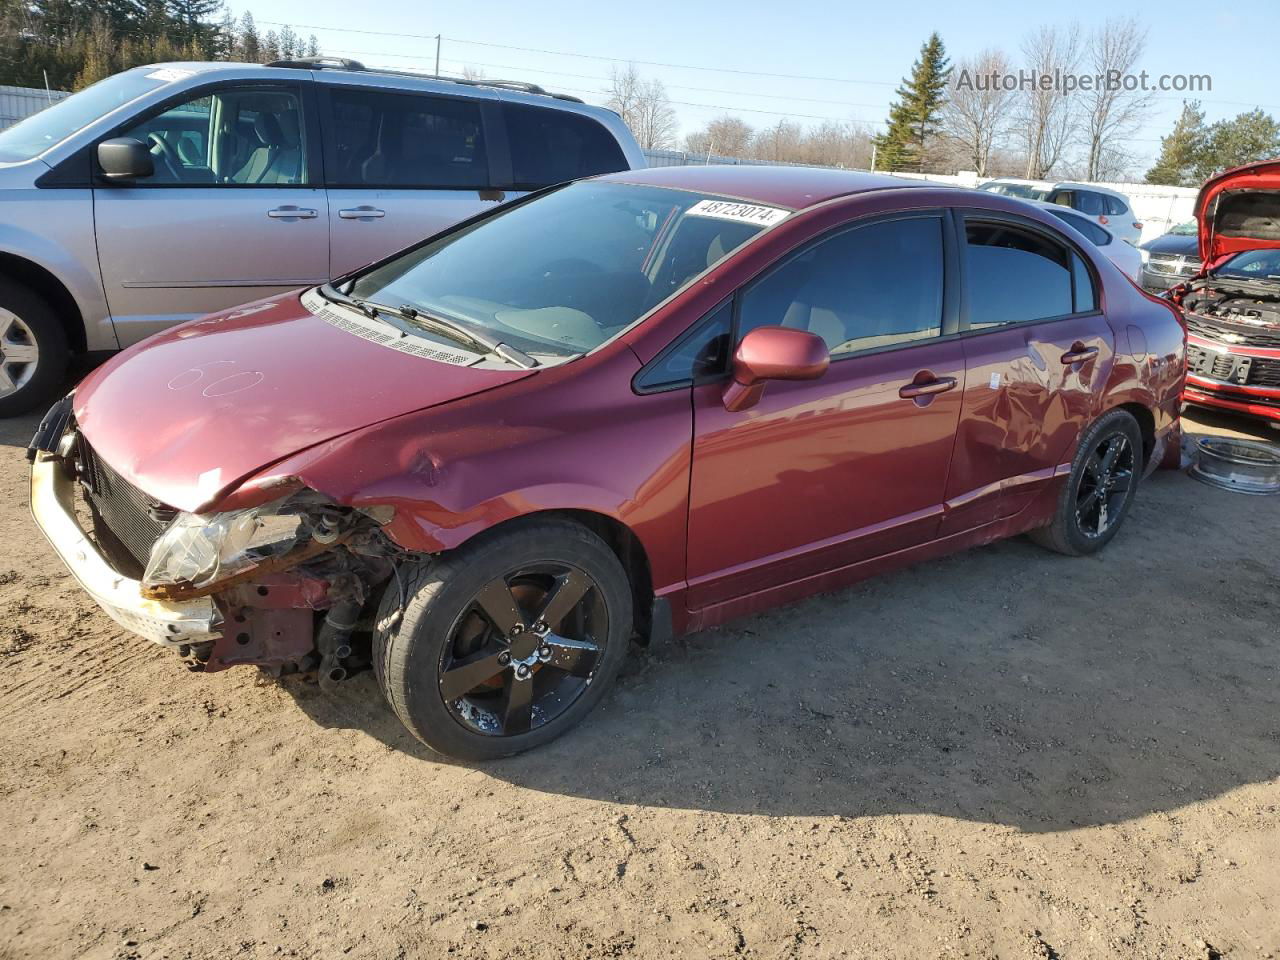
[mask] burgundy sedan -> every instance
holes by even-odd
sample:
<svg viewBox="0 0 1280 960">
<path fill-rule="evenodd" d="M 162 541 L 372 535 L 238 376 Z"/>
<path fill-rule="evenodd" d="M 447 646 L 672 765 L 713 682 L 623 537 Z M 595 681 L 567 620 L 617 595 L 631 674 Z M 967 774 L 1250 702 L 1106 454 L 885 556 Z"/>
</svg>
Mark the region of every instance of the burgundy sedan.
<svg viewBox="0 0 1280 960">
<path fill-rule="evenodd" d="M 546 742 L 579 721 L 605 693 L 632 642 L 694 631 L 923 559 L 1025 532 L 1063 554 L 1091 554 L 1116 535 L 1147 472 L 1176 461 L 1186 338 L 1174 306 L 1146 295 L 1070 228 L 1040 209 L 996 195 L 831 170 L 697 167 L 625 172 L 549 190 L 483 215 L 331 284 L 248 305 L 166 331 L 110 360 L 49 413 L 32 442 L 32 506 L 37 522 L 85 589 L 123 626 L 175 650 L 197 671 L 252 664 L 276 673 L 315 673 L 326 687 L 370 663 L 392 708 L 412 732 L 437 751 L 471 760 L 502 756 Z"/>
</svg>

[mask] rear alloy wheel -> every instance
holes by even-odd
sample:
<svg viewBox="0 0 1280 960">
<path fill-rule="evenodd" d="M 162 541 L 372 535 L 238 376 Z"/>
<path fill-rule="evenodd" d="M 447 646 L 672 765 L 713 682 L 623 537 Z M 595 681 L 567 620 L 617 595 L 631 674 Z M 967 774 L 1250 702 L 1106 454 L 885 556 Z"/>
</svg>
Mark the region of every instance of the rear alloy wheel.
<svg viewBox="0 0 1280 960">
<path fill-rule="evenodd" d="M 61 388 L 69 356 L 65 333 L 56 316 L 45 301 L 25 287 L 0 279 L 0 416 L 13 416 L 50 402 Z"/>
<path fill-rule="evenodd" d="M 1101 417 L 1083 435 L 1068 479 L 1062 490 L 1053 522 L 1030 535 L 1042 545 L 1061 553 L 1077 556 L 1096 552 L 1113 537 L 1130 509 L 1143 469 L 1141 432 L 1134 417 L 1125 410 L 1114 410 Z"/>
<path fill-rule="evenodd" d="M 405 610 L 396 624 L 400 592 L 394 581 L 384 597 L 374 638 L 374 666 L 387 699 L 408 729 L 436 751 L 466 760 L 484 760 L 512 754 L 549 741 L 573 726 L 601 697 L 623 661 L 631 631 L 631 592 L 624 570 L 608 546 L 590 531 L 568 522 L 555 520 L 515 524 L 421 567 L 405 586 Z"/>
</svg>

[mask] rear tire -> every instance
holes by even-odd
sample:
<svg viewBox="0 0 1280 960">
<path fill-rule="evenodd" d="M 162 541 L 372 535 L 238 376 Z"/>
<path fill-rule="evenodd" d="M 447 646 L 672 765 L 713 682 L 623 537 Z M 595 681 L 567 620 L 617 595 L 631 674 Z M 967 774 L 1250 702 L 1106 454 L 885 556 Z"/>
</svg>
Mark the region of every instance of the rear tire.
<svg viewBox="0 0 1280 960">
<path fill-rule="evenodd" d="M 576 725 L 602 698 L 626 657 L 632 626 L 632 591 L 624 569 L 608 545 L 588 529 L 565 519 L 518 521 L 421 565 L 402 567 L 385 592 L 378 611 L 372 646 L 374 673 L 392 709 L 410 732 L 434 751 L 459 759 L 480 762 L 510 755 L 547 743 Z"/>
<path fill-rule="evenodd" d="M 70 353 L 65 332 L 55 313 L 45 300 L 25 286 L 0 278 L 0 417 L 14 416 L 48 404 L 59 394 L 64 381 Z"/>
<path fill-rule="evenodd" d="M 1052 523 L 1030 532 L 1031 539 L 1048 549 L 1070 556 L 1084 556 L 1098 551 L 1114 537 L 1131 507 L 1143 470 L 1143 452 L 1141 431 L 1135 418 L 1125 410 L 1107 412 L 1084 431 L 1069 476 L 1060 493 Z"/>
</svg>

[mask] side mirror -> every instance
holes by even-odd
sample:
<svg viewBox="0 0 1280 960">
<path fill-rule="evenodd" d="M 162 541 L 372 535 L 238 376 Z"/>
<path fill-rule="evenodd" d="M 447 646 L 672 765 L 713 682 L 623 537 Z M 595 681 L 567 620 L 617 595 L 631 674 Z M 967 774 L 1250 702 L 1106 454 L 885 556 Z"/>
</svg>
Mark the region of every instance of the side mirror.
<svg viewBox="0 0 1280 960">
<path fill-rule="evenodd" d="M 131 137 L 122 137 L 104 141 L 99 144 L 97 150 L 98 161 L 104 176 L 111 180 L 125 181 L 148 177 L 154 175 L 154 161 L 149 147 L 141 141 Z"/>
<path fill-rule="evenodd" d="M 808 331 L 780 326 L 767 326 L 754 329 L 743 338 L 733 356 L 731 365 L 732 379 L 724 391 L 722 400 L 727 411 L 734 412 L 748 409 L 758 403 L 768 380 L 812 380 L 821 377 L 827 370 L 830 360 L 828 348 L 822 338 Z"/>
</svg>

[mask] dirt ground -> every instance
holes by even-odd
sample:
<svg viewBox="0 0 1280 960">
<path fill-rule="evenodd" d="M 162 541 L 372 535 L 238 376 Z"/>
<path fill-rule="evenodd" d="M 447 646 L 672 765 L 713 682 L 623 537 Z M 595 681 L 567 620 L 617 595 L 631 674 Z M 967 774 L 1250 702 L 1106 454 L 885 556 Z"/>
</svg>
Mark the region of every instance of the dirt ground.
<svg viewBox="0 0 1280 960">
<path fill-rule="evenodd" d="M 1064 559 L 1020 539 L 977 550 L 634 655 L 617 687 L 579 729 L 544 750 L 480 768 L 440 761 L 402 731 L 366 673 L 331 697 L 300 681 L 279 685 L 247 669 L 207 677 L 186 672 L 174 656 L 123 633 L 84 598 L 29 520 L 23 448 L 37 418 L 0 423 L 0 958 L 816 957 L 1191 958 L 1280 956 L 1280 499 L 1232 495 L 1171 472 L 1147 482 L 1120 537 L 1098 558 Z M 1201 415 L 1190 430 L 1250 430 L 1246 423 Z"/>
</svg>

